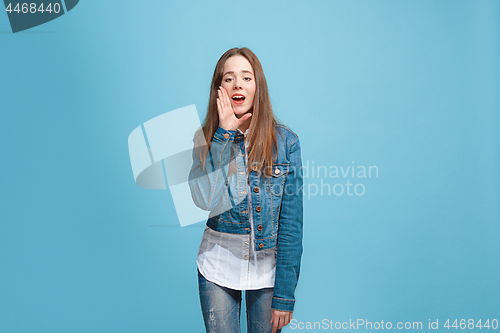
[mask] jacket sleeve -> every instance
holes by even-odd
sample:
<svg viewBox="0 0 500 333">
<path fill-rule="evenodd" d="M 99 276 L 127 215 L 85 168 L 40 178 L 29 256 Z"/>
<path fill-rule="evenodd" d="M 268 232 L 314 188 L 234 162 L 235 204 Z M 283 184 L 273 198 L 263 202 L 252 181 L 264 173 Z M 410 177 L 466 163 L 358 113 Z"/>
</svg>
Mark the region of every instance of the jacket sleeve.
<svg viewBox="0 0 500 333">
<path fill-rule="evenodd" d="M 211 211 L 216 207 L 220 200 L 223 190 L 228 171 L 231 154 L 231 147 L 236 131 L 228 130 L 218 127 L 214 135 L 210 149 L 205 160 L 204 167 L 198 156 L 199 149 L 202 149 L 202 146 L 195 146 L 192 153 L 193 159 L 193 163 L 189 174 L 188 181 L 192 198 L 196 206 L 204 210 Z"/>
<path fill-rule="evenodd" d="M 272 308 L 277 310 L 288 311 L 293 311 L 295 302 L 294 292 L 297 284 L 299 275 L 301 258 L 303 250 L 302 245 L 303 223 L 303 184 L 302 167 L 300 143 L 297 136 L 289 149 L 290 162 L 288 174 L 284 185 L 281 208 L 278 224 L 277 258 L 276 267 L 274 291 L 272 302 Z"/>
</svg>

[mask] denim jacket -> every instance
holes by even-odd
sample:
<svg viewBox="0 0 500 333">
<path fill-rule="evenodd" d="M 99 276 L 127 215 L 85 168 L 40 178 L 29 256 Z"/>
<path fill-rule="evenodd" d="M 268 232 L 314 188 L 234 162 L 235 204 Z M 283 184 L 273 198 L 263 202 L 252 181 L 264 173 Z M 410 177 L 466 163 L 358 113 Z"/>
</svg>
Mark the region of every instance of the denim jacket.
<svg viewBox="0 0 500 333">
<path fill-rule="evenodd" d="M 302 251 L 303 213 L 303 185 L 300 143 L 297 135 L 285 126 L 280 124 L 275 126 L 277 137 L 277 157 L 272 166 L 270 177 L 266 178 L 263 171 L 254 166 L 249 175 L 252 203 L 255 238 L 255 251 L 277 247 L 275 281 L 272 308 L 285 311 L 293 311 L 295 300 L 294 293 L 298 281 Z M 245 158 L 244 137 L 241 132 L 218 127 L 213 138 L 211 148 L 207 155 L 204 168 L 197 154 L 197 146 L 193 151 L 193 163 L 189 176 L 189 185 L 194 203 L 203 210 L 210 211 L 206 226 L 217 231 L 238 234 L 247 234 L 251 232 L 248 211 L 246 166 Z"/>
</svg>

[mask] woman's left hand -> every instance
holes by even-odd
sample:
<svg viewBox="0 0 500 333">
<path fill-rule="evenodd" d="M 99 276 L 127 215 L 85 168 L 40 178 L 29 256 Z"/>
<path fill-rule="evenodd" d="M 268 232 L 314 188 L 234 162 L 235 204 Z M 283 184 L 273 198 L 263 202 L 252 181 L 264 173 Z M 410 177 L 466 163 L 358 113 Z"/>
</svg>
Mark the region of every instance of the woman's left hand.
<svg viewBox="0 0 500 333">
<path fill-rule="evenodd" d="M 280 329 L 285 326 L 290 322 L 292 318 L 293 312 L 287 311 L 283 311 L 272 309 L 272 316 L 271 323 L 273 323 L 273 328 L 272 333 L 275 333 L 277 329 Z"/>
</svg>

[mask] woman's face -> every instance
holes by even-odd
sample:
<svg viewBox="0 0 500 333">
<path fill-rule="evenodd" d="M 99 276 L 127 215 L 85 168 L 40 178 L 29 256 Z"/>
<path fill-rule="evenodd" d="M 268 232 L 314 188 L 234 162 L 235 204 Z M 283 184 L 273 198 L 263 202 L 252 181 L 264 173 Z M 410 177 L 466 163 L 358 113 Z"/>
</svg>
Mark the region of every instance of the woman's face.
<svg viewBox="0 0 500 333">
<path fill-rule="evenodd" d="M 247 59 L 240 55 L 236 55 L 227 59 L 223 67 L 223 76 L 221 85 L 228 93 L 235 115 L 239 118 L 249 111 L 253 106 L 256 86 L 253 68 Z"/>
</svg>

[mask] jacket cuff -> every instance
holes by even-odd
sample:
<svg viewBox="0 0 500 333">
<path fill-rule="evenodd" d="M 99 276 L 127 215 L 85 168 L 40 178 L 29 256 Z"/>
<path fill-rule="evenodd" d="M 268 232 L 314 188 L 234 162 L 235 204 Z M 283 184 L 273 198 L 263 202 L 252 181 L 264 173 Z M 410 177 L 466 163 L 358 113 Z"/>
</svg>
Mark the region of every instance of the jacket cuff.
<svg viewBox="0 0 500 333">
<path fill-rule="evenodd" d="M 274 297 L 273 296 L 271 307 L 274 309 L 284 311 L 293 311 L 294 309 L 295 300 L 290 300 Z"/>
<path fill-rule="evenodd" d="M 226 130 L 222 128 L 219 126 L 214 134 L 214 139 L 215 139 L 221 142 L 233 141 L 235 136 L 236 130 Z"/>
</svg>

